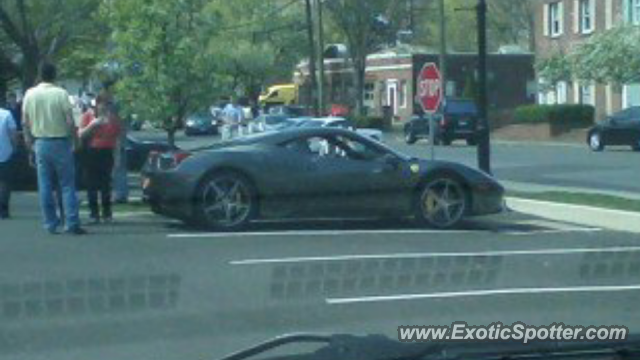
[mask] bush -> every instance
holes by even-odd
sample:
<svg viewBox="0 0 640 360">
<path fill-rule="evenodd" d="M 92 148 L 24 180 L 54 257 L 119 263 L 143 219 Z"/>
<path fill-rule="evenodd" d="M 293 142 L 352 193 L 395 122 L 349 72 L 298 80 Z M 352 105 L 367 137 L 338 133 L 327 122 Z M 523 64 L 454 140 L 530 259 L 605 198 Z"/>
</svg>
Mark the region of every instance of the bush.
<svg viewBox="0 0 640 360">
<path fill-rule="evenodd" d="M 370 128 L 382 130 L 389 130 L 393 124 L 390 123 L 390 119 L 388 120 L 383 117 L 377 116 L 360 116 L 353 119 L 354 122 L 358 128 Z"/>
<path fill-rule="evenodd" d="M 547 123 L 554 127 L 565 128 L 581 128 L 593 125 L 595 116 L 595 108 L 590 105 L 530 105 L 517 108 L 514 113 L 513 118 L 513 123 Z"/>
</svg>

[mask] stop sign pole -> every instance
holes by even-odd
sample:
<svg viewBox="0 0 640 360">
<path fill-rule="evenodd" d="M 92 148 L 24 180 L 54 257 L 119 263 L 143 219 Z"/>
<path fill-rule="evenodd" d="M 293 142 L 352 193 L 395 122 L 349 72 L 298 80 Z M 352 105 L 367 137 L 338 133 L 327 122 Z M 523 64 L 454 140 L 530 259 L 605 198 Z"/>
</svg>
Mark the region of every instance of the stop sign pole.
<svg viewBox="0 0 640 360">
<path fill-rule="evenodd" d="M 427 114 L 429 124 L 430 154 L 431 160 L 435 160 L 435 119 L 434 115 L 440 108 L 442 101 L 443 90 L 442 89 L 442 77 L 440 71 L 435 63 L 426 63 L 422 68 L 418 76 L 417 83 L 417 97 L 424 113 Z"/>
</svg>

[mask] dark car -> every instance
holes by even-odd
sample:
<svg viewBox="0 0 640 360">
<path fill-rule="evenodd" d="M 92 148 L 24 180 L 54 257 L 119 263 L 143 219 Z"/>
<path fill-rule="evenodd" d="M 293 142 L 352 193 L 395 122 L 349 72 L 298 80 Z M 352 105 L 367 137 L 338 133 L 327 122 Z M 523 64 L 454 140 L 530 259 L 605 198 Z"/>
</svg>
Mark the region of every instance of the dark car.
<svg viewBox="0 0 640 360">
<path fill-rule="evenodd" d="M 202 111 L 189 115 L 186 120 L 184 131 L 186 136 L 203 135 L 215 135 L 219 133 L 218 128 L 218 120 L 214 118 L 212 114 L 208 111 Z"/>
<path fill-rule="evenodd" d="M 127 156 L 127 167 L 128 171 L 136 172 L 141 170 L 146 162 L 149 154 L 153 152 L 160 153 L 177 150 L 176 146 L 172 146 L 167 143 L 155 141 L 142 141 L 131 136 L 127 136 L 125 148 Z"/>
<path fill-rule="evenodd" d="M 600 122 L 590 129 L 587 136 L 587 145 L 594 151 L 600 151 L 604 150 L 606 146 L 616 145 L 629 146 L 635 151 L 640 151 L 640 106 L 636 106 L 625 109 L 609 116 L 604 120 Z"/>
<path fill-rule="evenodd" d="M 309 109 L 301 106 L 282 105 L 274 106 L 268 109 L 268 115 L 278 115 L 290 117 L 303 117 L 309 115 Z"/>
<path fill-rule="evenodd" d="M 27 150 L 21 136 L 17 150 L 12 160 L 13 174 L 13 180 L 16 190 L 27 191 L 37 190 L 37 176 L 32 157 Z M 139 172 L 146 162 L 149 154 L 153 152 L 162 153 L 169 151 L 173 151 L 177 149 L 175 146 L 171 146 L 165 143 L 153 141 L 142 141 L 128 135 L 127 138 L 125 148 L 127 156 L 127 167 L 129 171 Z M 76 180 L 78 188 L 83 188 L 82 174 L 80 161 L 82 155 L 76 155 L 77 164 L 76 169 L 77 178 Z"/>
<path fill-rule="evenodd" d="M 329 128 L 298 128 L 279 132 L 264 133 L 210 146 L 194 152 L 179 151 L 151 157 L 143 172 L 143 185 L 144 197 L 154 212 L 216 230 L 239 230 L 255 219 L 305 218 L 314 217 L 348 218 L 369 216 L 394 218 L 411 217 L 420 223 L 439 228 L 455 227 L 464 217 L 497 213 L 503 209 L 503 187 L 492 177 L 482 172 L 456 163 L 422 160 L 401 154 L 380 143 L 348 130 Z"/>
<path fill-rule="evenodd" d="M 471 146 L 476 144 L 475 137 L 475 129 L 478 117 L 478 112 L 474 101 L 468 100 L 448 100 L 445 106 L 443 118 L 435 115 L 437 122 L 435 125 L 435 144 L 449 145 L 456 140 L 466 140 L 467 144 Z M 405 141 L 409 144 L 413 144 L 423 138 L 429 138 L 429 117 L 426 115 L 414 115 L 404 128 Z"/>
</svg>

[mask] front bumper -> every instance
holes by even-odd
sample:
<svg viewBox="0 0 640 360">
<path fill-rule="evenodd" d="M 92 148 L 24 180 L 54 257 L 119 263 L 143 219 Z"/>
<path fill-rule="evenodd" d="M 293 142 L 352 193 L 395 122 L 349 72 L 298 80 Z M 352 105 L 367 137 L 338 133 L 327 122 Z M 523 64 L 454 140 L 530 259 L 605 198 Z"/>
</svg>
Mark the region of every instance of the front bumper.
<svg viewBox="0 0 640 360">
<path fill-rule="evenodd" d="M 505 191 L 503 187 L 496 183 L 482 183 L 474 187 L 472 194 L 472 202 L 471 211 L 469 215 L 473 216 L 477 216 L 495 214 L 503 212 L 505 209 L 505 202 L 504 197 Z"/>
<path fill-rule="evenodd" d="M 193 200 L 194 188 L 190 182 L 186 181 L 173 172 L 164 172 L 153 174 L 143 174 L 142 179 L 143 201 L 150 205 L 152 211 L 157 214 L 182 220 L 187 220 L 193 218 Z"/>
</svg>

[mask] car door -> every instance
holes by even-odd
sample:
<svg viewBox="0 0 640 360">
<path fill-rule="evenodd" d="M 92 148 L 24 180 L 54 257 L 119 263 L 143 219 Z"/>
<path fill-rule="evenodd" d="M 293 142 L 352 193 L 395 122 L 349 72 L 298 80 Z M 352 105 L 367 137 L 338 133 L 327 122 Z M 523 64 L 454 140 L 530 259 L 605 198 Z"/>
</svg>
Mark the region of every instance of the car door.
<svg viewBox="0 0 640 360">
<path fill-rule="evenodd" d="M 339 198 L 333 205 L 333 212 L 346 212 L 352 215 L 372 215 L 392 212 L 403 207 L 405 203 L 403 195 L 407 193 L 408 180 L 404 171 L 404 161 L 395 155 L 357 136 L 349 134 L 335 135 L 333 139 L 335 145 L 340 151 L 339 156 L 330 157 L 326 164 L 330 174 L 328 174 L 326 188 L 333 192 Z"/>
<path fill-rule="evenodd" d="M 637 148 L 640 148 L 640 107 L 633 107 L 631 111 L 630 137 L 631 145 Z"/>
<path fill-rule="evenodd" d="M 632 136 L 631 132 L 632 130 L 631 109 L 627 109 L 614 114 L 608 118 L 603 136 L 603 139 L 607 145 L 626 145 L 631 143 Z"/>
</svg>

